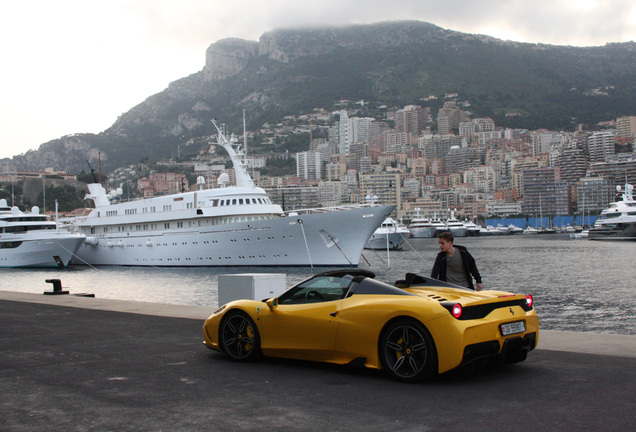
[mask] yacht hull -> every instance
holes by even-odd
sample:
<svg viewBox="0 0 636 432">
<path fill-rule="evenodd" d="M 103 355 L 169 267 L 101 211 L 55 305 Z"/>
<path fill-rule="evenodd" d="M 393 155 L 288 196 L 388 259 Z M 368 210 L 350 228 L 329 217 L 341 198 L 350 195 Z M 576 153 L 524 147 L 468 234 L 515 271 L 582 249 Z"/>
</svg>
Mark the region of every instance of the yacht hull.
<svg viewBox="0 0 636 432">
<path fill-rule="evenodd" d="M 111 233 L 94 236 L 79 248 L 74 264 L 131 266 L 193 266 L 357 266 L 365 243 L 395 206 L 377 206 L 290 216 L 264 220 L 210 226 L 203 228 L 186 228 L 176 231 L 159 231 Z"/>
<path fill-rule="evenodd" d="M 411 237 L 416 238 L 432 238 L 436 237 L 436 229 L 433 227 L 420 228 L 408 227 L 411 232 Z"/>
<path fill-rule="evenodd" d="M 365 249 L 378 250 L 386 250 L 387 248 L 390 250 L 395 250 L 400 249 L 402 245 L 405 240 L 401 233 L 391 233 L 387 234 L 374 234 L 369 238 L 364 247 Z"/>
<path fill-rule="evenodd" d="M 33 268 L 49 268 L 66 267 L 75 253 L 84 241 L 84 237 L 73 234 L 66 235 L 60 234 L 45 238 L 29 239 L 25 238 L 8 241 L 11 243 L 21 243 L 16 247 L 3 247 L 2 244 L 7 242 L 0 242 L 0 267 L 5 268 L 14 268 L 18 267 Z M 6 240 L 6 236 L 2 239 Z"/>
<path fill-rule="evenodd" d="M 636 222 L 631 223 L 607 224 L 601 227 L 591 228 L 588 232 L 588 240 L 601 240 L 632 241 L 636 240 Z"/>
</svg>

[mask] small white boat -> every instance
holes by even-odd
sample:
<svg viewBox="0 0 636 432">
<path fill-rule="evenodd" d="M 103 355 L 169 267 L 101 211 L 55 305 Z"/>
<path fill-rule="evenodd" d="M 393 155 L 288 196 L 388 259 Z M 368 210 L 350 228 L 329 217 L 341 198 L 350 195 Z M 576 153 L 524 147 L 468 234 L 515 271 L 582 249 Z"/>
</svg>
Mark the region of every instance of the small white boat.
<svg viewBox="0 0 636 432">
<path fill-rule="evenodd" d="M 523 230 L 523 234 L 526 235 L 538 234 L 539 232 L 540 231 L 531 226 L 529 226 Z"/>
<path fill-rule="evenodd" d="M 522 234 L 524 230 L 524 229 L 512 224 L 511 224 L 509 225 L 508 226 L 508 234 Z"/>
<path fill-rule="evenodd" d="M 408 228 L 388 216 L 381 225 L 376 230 L 366 243 L 365 249 L 382 250 L 387 249 L 392 250 L 396 250 L 400 248 L 405 240 L 410 236 L 410 232 Z"/>
<path fill-rule="evenodd" d="M 569 235 L 570 239 L 588 239 L 589 234 L 589 230 L 583 230 L 580 232 L 570 233 Z"/>
</svg>

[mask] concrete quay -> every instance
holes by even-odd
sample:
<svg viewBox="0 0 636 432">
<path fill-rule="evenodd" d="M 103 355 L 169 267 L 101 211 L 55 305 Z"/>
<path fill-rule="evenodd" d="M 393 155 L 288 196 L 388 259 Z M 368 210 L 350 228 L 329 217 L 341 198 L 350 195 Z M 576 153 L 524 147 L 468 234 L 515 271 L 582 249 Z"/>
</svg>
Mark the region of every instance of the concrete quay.
<svg viewBox="0 0 636 432">
<path fill-rule="evenodd" d="M 269 429 L 279 431 L 384 431 L 396 429 L 406 431 L 534 431 L 631 430 L 636 421 L 636 336 L 540 331 L 539 345 L 524 362 L 503 368 L 448 373 L 428 383 L 412 385 L 395 382 L 378 371 L 308 362 L 268 359 L 248 364 L 231 363 L 225 355 L 208 350 L 202 345 L 201 323 L 215 308 L 171 305 L 68 296 L 51 296 L 0 291 L 0 431 L 183 431 L 206 430 L 233 431 Z"/>
</svg>

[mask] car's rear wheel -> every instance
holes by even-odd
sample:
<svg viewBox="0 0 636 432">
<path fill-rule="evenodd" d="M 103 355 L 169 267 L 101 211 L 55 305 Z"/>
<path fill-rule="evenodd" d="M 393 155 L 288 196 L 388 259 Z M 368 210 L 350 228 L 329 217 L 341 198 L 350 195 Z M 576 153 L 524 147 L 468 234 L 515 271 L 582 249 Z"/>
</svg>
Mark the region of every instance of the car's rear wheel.
<svg viewBox="0 0 636 432">
<path fill-rule="evenodd" d="M 238 361 L 249 361 L 257 358 L 260 354 L 260 336 L 257 328 L 253 321 L 249 316 L 242 312 L 229 312 L 221 323 L 220 334 L 221 347 L 231 359 Z"/>
<path fill-rule="evenodd" d="M 382 333 L 379 344 L 379 353 L 383 368 L 395 379 L 405 382 L 418 382 L 434 376 L 437 371 L 437 354 L 433 340 L 429 332 L 421 323 L 411 319 L 401 319 L 389 324 Z"/>
</svg>

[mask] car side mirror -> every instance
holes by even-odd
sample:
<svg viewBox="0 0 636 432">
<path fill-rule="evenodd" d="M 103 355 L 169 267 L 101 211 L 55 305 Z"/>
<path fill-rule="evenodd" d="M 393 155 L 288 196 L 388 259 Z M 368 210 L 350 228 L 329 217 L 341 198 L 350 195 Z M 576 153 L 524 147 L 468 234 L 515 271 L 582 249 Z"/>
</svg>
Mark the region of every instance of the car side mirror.
<svg viewBox="0 0 636 432">
<path fill-rule="evenodd" d="M 267 300 L 266 303 L 270 310 L 271 310 L 275 309 L 278 305 L 278 299 L 276 298 L 271 298 Z"/>
</svg>

